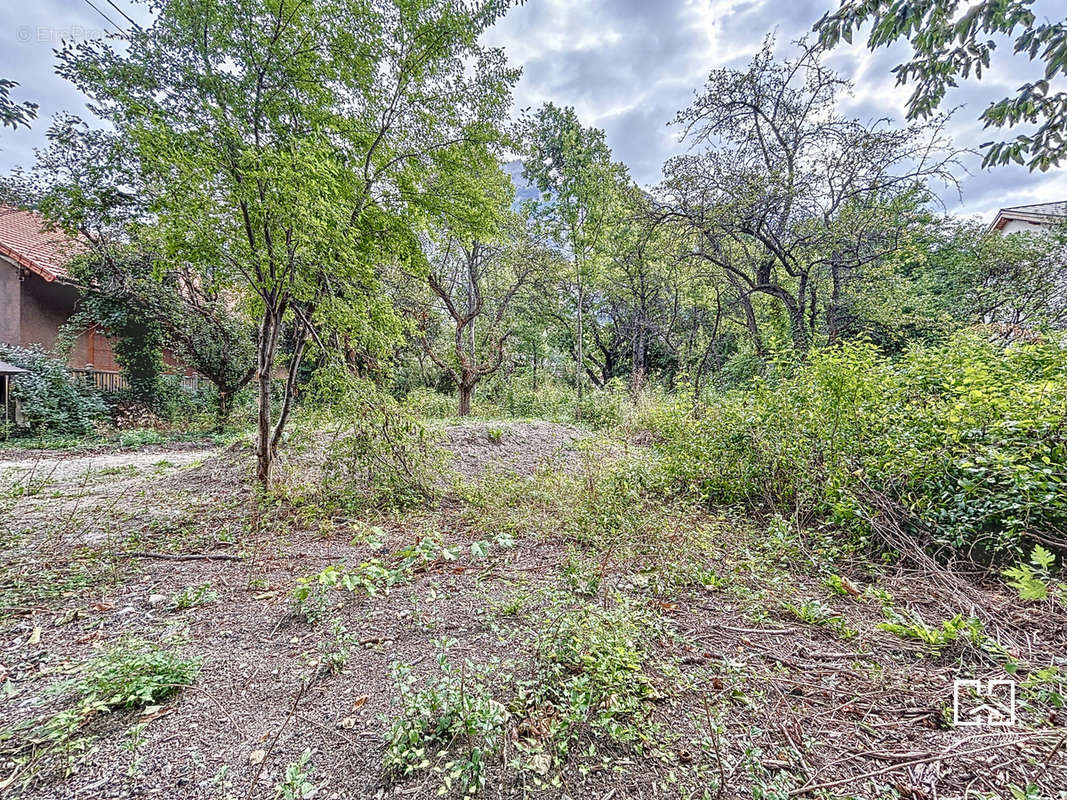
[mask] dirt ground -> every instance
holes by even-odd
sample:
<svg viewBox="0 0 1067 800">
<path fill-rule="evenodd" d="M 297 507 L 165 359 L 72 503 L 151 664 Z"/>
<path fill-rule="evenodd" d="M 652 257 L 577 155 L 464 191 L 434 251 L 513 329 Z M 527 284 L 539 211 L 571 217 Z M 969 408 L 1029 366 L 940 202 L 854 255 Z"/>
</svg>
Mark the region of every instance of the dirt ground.
<svg viewBox="0 0 1067 800">
<path fill-rule="evenodd" d="M 924 798 L 989 797 L 1062 798 L 1067 782 L 1067 680 L 1067 618 L 1057 608 L 1024 606 L 998 583 L 954 585 L 900 567 L 873 568 L 850 557 L 838 564 L 837 592 L 826 589 L 825 553 L 762 522 L 616 494 L 602 455 L 620 458 L 626 446 L 572 427 L 541 423 L 454 425 L 443 432 L 462 489 L 413 510 L 328 513 L 296 501 L 262 503 L 250 484 L 252 456 L 248 448 L 200 449 L 155 447 L 132 452 L 0 458 L 0 728 L 22 731 L 13 737 L 0 733 L 0 796 L 35 798 L 274 798 L 289 766 L 311 749 L 313 796 L 321 798 L 435 797 L 442 782 L 441 765 L 427 752 L 428 766 L 405 776 L 384 771 L 385 734 L 398 709 L 393 664 L 408 665 L 416 677 L 437 675 L 436 654 L 443 639 L 452 665 L 482 665 L 508 719 L 504 749 L 489 760 L 484 796 L 597 798 L 722 797 Z M 627 608 L 639 619 L 648 689 L 641 700 L 639 741 L 603 735 L 589 716 L 566 755 L 548 762 L 540 709 L 518 702 L 542 678 L 537 659 L 548 631 L 567 614 L 605 614 Z M 165 644 L 201 661 L 194 682 L 157 706 L 93 713 L 81 723 L 65 747 L 42 754 L 39 722 L 73 705 L 70 681 L 80 666 L 127 636 Z M 328 591 L 320 619 L 311 624 L 294 611 L 293 590 L 331 565 L 361 565 L 431 541 L 442 547 L 385 592 Z M 955 678 L 1006 678 L 1018 683 L 1019 715 L 1014 726 L 953 728 L 949 723 Z M 988 636 L 980 644 L 936 647 L 880 629 L 888 599 L 929 621 L 976 615 Z M 207 584 L 214 598 L 184 609 L 173 602 L 179 592 Z M 337 624 L 343 628 L 343 665 L 330 673 L 323 654 L 338 651 Z M 627 533 L 625 543 L 604 545 L 599 533 L 614 526 Z"/>
</svg>

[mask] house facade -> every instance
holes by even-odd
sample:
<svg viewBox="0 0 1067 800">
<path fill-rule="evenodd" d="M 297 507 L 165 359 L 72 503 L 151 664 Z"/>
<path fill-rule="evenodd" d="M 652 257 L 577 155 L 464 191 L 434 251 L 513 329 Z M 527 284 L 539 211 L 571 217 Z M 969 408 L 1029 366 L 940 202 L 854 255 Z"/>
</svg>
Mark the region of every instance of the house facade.
<svg viewBox="0 0 1067 800">
<path fill-rule="evenodd" d="M 62 327 L 76 310 L 81 293 L 65 267 L 73 257 L 86 250 L 87 245 L 61 231 L 50 229 L 39 215 L 7 206 L 0 206 L 0 343 L 27 347 L 38 345 L 49 352 L 55 348 Z M 69 367 L 118 373 L 119 369 L 110 341 L 96 329 L 90 328 L 77 336 L 67 358 Z"/>
<path fill-rule="evenodd" d="M 1067 200 L 1047 203 L 1024 205 L 1000 209 L 989 227 L 989 231 L 1002 233 L 1031 232 L 1036 232 L 1050 227 L 1067 223 Z"/>
</svg>

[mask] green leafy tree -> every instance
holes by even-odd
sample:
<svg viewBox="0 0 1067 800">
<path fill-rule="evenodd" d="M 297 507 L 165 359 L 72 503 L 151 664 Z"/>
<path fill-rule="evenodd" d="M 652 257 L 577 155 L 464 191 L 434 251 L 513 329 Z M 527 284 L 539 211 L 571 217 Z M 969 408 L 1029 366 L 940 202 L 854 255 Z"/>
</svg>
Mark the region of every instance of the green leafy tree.
<svg viewBox="0 0 1067 800">
<path fill-rule="evenodd" d="M 444 0 L 279 0 L 165 0 L 149 26 L 128 31 L 123 41 L 90 40 L 61 51 L 59 72 L 84 91 L 136 160 L 163 257 L 199 270 L 214 270 L 243 294 L 256 323 L 257 479 L 265 486 L 293 406 L 306 348 L 329 349 L 332 329 L 344 339 L 389 328 L 388 315 L 378 293 L 378 266 L 391 260 L 417 258 L 416 230 L 449 198 L 429 191 L 448 185 L 439 176 L 467 169 L 473 155 L 495 145 L 517 73 L 507 68 L 501 51 L 480 45 L 477 37 L 507 9 L 503 0 L 461 3 Z M 271 407 L 271 388 L 284 342 L 286 389 L 277 411 Z"/>
<path fill-rule="evenodd" d="M 575 349 L 577 399 L 580 408 L 586 369 L 585 347 L 586 329 L 585 319 L 590 289 L 602 260 L 610 227 L 616 213 L 616 198 L 619 191 L 629 181 L 625 166 L 613 160 L 602 130 L 581 125 L 573 108 L 548 103 L 522 121 L 522 132 L 524 177 L 535 185 L 543 195 L 534 208 L 572 267 L 568 288 L 573 290 L 576 322 Z"/>
<path fill-rule="evenodd" d="M 851 43 L 856 32 L 870 22 L 867 44 L 871 51 L 903 39 L 912 47 L 912 59 L 893 68 L 899 85 L 914 85 L 908 104 L 908 119 L 921 119 L 933 116 L 949 89 L 971 76 L 981 79 L 1000 40 L 1010 41 L 1014 51 L 1040 63 L 1033 80 L 1022 85 L 1015 94 L 991 103 L 979 116 L 986 128 L 1012 128 L 1022 125 L 1036 125 L 1032 133 L 1019 133 L 1014 140 L 985 143 L 984 167 L 1014 162 L 1044 171 L 1058 165 L 1067 152 L 1067 92 L 1053 90 L 1051 83 L 1067 73 L 1067 19 L 1037 23 L 1032 0 L 984 0 L 970 4 L 952 0 L 843 0 L 838 10 L 827 14 L 814 26 L 824 44 L 833 48 L 842 40 Z"/>
<path fill-rule="evenodd" d="M 120 139 L 111 132 L 91 129 L 74 115 L 60 115 L 47 131 L 48 147 L 38 151 L 35 166 L 28 172 L 16 170 L 6 183 L 12 202 L 38 210 L 54 224 L 79 237 L 89 252 L 71 264 L 71 273 L 84 286 L 84 296 L 72 327 L 98 325 L 117 339 L 119 358 L 130 366 L 135 399 L 149 406 L 156 405 L 162 347 L 171 350 L 182 366 L 190 367 L 214 384 L 218 427 L 226 425 L 235 394 L 252 379 L 254 362 L 253 337 L 239 296 L 227 287 L 225 271 L 162 256 L 165 244 L 158 241 L 155 222 L 144 205 L 148 195 L 138 168 Z"/>
<path fill-rule="evenodd" d="M 425 238 L 430 269 L 408 277 L 417 279 L 419 289 L 410 297 L 419 328 L 418 337 L 426 356 L 450 377 L 458 392 L 458 416 L 469 416 L 474 391 L 478 383 L 501 367 L 516 329 L 514 308 L 550 259 L 523 214 L 511 210 L 513 193 L 510 181 L 496 164 L 488 164 L 483 172 L 462 179 L 470 193 L 469 213 L 455 215 Z"/>
</svg>

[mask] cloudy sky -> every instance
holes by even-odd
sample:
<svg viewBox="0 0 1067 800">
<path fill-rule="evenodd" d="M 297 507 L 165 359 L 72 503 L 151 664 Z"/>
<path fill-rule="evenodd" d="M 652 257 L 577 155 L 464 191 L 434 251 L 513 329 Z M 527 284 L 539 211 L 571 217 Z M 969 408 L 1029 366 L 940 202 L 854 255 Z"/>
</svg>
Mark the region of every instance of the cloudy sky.
<svg viewBox="0 0 1067 800">
<path fill-rule="evenodd" d="M 525 0 L 489 33 L 489 42 L 505 46 L 511 62 L 524 68 L 516 93 L 517 109 L 549 101 L 574 106 L 583 122 L 604 128 L 617 157 L 628 164 L 637 181 L 646 184 L 658 182 L 665 157 L 680 150 L 675 130 L 666 125 L 678 110 L 687 104 L 713 68 L 745 65 L 771 30 L 783 52 L 826 11 L 836 6 L 836 0 Z M 87 113 L 78 93 L 53 74 L 54 49 L 62 39 L 98 36 L 115 25 L 126 25 L 115 4 L 140 21 L 148 15 L 125 0 L 23 0 L 4 3 L 0 11 L 0 76 L 21 82 L 14 96 L 39 102 L 41 118 L 30 130 L 0 130 L 0 172 L 31 162 L 33 148 L 42 144 L 48 119 L 60 110 Z M 1002 206 L 1067 199 L 1067 167 L 1041 175 L 1016 166 L 982 171 L 975 156 L 962 182 L 963 200 L 952 194 L 943 198 L 951 211 L 988 217 Z M 908 89 L 895 87 L 890 70 L 904 55 L 899 47 L 872 55 L 860 45 L 835 50 L 830 63 L 855 84 L 843 111 L 862 119 L 903 118 Z M 1012 91 L 1033 73 L 1028 60 L 1000 52 L 980 85 L 970 81 L 949 95 L 947 106 L 960 106 L 950 127 L 957 146 L 976 148 L 990 137 L 976 120 L 989 101 Z M 1062 0 L 1036 0 L 1035 11 L 1040 17 L 1063 15 Z"/>
</svg>

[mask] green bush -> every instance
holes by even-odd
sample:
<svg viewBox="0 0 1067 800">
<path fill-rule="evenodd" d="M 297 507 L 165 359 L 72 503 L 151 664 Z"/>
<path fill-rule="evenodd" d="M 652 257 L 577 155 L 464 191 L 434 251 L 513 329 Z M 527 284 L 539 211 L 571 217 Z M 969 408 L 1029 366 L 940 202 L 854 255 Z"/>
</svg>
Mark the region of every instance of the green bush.
<svg viewBox="0 0 1067 800">
<path fill-rule="evenodd" d="M 407 408 L 390 396 L 379 391 L 373 384 L 338 371 L 321 370 L 316 376 L 309 394 L 312 413 L 306 414 L 304 421 L 310 431 L 325 429 L 330 431 L 322 480 L 323 495 L 350 507 L 372 506 L 398 508 L 410 507 L 434 499 L 439 491 L 438 479 L 446 457 L 435 444 L 433 435 Z"/>
<path fill-rule="evenodd" d="M 86 435 L 92 433 L 94 424 L 106 416 L 107 408 L 100 392 L 90 385 L 73 380 L 64 362 L 49 355 L 40 349 L 0 345 L 0 359 L 29 371 L 10 380 L 11 396 L 18 401 L 31 433 L 35 434 Z"/>
<path fill-rule="evenodd" d="M 862 541 L 870 532 L 873 518 L 885 521 L 886 502 L 897 511 L 896 522 L 934 549 L 948 547 L 982 561 L 1018 554 L 1026 537 L 1060 541 L 1067 526 L 1067 350 L 1058 342 L 1022 343 L 1003 348 L 975 334 L 962 334 L 942 347 L 914 347 L 894 361 L 866 342 L 811 352 L 805 362 L 781 365 L 780 379 L 755 381 L 749 391 L 734 390 L 714 398 L 700 415 L 681 402 L 658 406 L 643 414 L 642 422 L 653 433 L 663 456 L 660 467 L 662 484 L 670 491 L 698 495 L 711 504 L 761 507 L 803 520 L 817 517 L 837 523 Z"/>
</svg>

